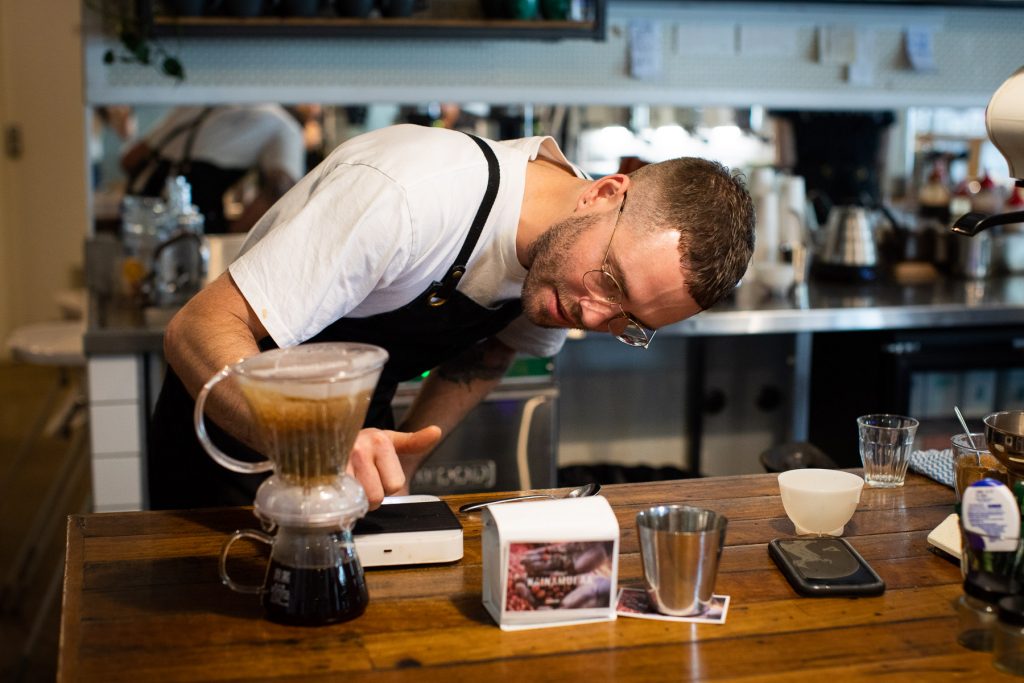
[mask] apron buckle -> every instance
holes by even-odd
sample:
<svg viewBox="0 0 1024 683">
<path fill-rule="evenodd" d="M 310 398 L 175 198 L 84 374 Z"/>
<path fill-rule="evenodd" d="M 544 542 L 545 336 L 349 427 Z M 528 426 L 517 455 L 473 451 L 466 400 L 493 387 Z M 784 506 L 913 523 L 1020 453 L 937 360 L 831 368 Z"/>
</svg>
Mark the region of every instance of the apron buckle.
<svg viewBox="0 0 1024 683">
<path fill-rule="evenodd" d="M 428 293 L 427 300 L 430 307 L 439 307 L 448 302 L 448 293 L 444 291 L 446 289 L 443 282 L 435 282 L 431 286 Z"/>
<path fill-rule="evenodd" d="M 465 267 L 461 265 L 454 265 L 442 282 L 433 282 L 429 291 L 428 300 L 429 305 L 433 307 L 438 307 L 443 305 L 447 302 L 450 295 L 465 272 Z"/>
</svg>

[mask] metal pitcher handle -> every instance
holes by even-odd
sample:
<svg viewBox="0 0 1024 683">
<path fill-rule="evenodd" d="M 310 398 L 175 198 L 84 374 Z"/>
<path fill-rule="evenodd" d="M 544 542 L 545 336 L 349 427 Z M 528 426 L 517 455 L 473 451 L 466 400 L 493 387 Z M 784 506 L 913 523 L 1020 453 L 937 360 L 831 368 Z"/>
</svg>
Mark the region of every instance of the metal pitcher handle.
<svg viewBox="0 0 1024 683">
<path fill-rule="evenodd" d="M 254 462 L 240 461 L 226 454 L 213 444 L 208 435 L 205 424 L 203 410 L 207 398 L 210 392 L 216 384 L 227 377 L 231 371 L 231 366 L 226 366 L 203 385 L 197 397 L 194 412 L 194 422 L 196 433 L 202 445 L 210 457 L 223 467 L 231 471 L 241 473 L 256 473 L 268 471 L 273 468 L 273 461 L 267 460 Z"/>
</svg>

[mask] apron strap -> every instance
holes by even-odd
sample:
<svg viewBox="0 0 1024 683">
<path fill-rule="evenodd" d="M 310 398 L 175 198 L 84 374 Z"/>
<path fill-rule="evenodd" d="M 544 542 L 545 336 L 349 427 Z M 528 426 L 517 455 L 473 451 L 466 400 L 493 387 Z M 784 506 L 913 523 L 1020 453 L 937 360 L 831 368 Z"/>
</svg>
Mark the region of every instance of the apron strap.
<svg viewBox="0 0 1024 683">
<path fill-rule="evenodd" d="M 146 170 L 153 168 L 160 160 L 163 149 L 174 139 L 186 131 L 189 135 L 185 145 L 183 159 L 168 170 L 164 177 L 174 174 L 177 168 L 184 167 L 186 173 L 190 165 L 192 149 L 199 127 L 207 116 L 212 112 L 213 107 L 205 107 L 196 117 L 175 127 L 151 148 L 145 162 L 139 164 L 129 175 L 126 185 L 129 194 L 144 192 L 143 188 L 136 188 L 136 183 Z M 151 184 L 147 178 L 147 187 Z"/>
<path fill-rule="evenodd" d="M 433 282 L 428 290 L 429 294 L 427 298 L 428 304 L 433 307 L 442 306 L 448 301 L 466 270 L 468 261 L 481 234 L 497 195 L 500 182 L 500 168 L 496 157 L 489 145 L 477 136 L 466 133 L 480 148 L 486 159 L 488 167 L 488 181 L 484 196 L 472 223 L 470 229 L 459 253 L 442 280 Z"/>
<path fill-rule="evenodd" d="M 182 158 L 176 170 L 181 172 L 176 174 L 188 174 L 191 167 L 192 159 L 192 152 L 199 128 L 205 119 L 212 111 L 213 107 L 206 107 L 196 118 L 188 130 L 188 136 L 185 142 Z"/>
</svg>

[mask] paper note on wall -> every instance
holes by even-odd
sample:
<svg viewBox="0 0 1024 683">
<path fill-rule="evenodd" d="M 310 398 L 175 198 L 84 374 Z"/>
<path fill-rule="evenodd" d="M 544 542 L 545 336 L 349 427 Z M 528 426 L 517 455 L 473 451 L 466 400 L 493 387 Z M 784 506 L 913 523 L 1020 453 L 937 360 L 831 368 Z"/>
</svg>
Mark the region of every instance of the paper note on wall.
<svg viewBox="0 0 1024 683">
<path fill-rule="evenodd" d="M 629 53 L 629 62 L 630 76 L 643 80 L 651 79 L 660 75 L 662 66 L 662 45 L 660 23 L 649 20 L 631 20 L 628 27 Z"/>
<path fill-rule="evenodd" d="M 916 71 L 934 71 L 936 68 L 934 48 L 934 33 L 932 29 L 921 26 L 912 26 L 907 28 L 904 38 L 906 56 L 912 68 Z"/>
<path fill-rule="evenodd" d="M 693 56 L 713 56 L 730 57 L 735 55 L 737 51 L 736 28 L 735 24 L 712 24 L 704 23 L 698 24 L 680 23 L 675 25 L 673 48 L 674 54 Z"/>
<path fill-rule="evenodd" d="M 847 80 L 852 85 L 864 87 L 870 87 L 874 85 L 874 66 L 873 62 L 875 35 L 874 31 L 863 29 L 854 32 L 854 59 L 847 67 Z"/>
<path fill-rule="evenodd" d="M 824 64 L 850 65 L 857 61 L 857 32 L 852 26 L 825 26 L 818 29 L 818 49 L 819 61 Z"/>
<path fill-rule="evenodd" d="M 739 51 L 741 55 L 749 57 L 786 57 L 790 58 L 798 56 L 799 48 L 798 44 L 799 36 L 798 28 L 790 26 L 773 24 L 753 24 L 751 25 L 741 25 L 739 31 Z"/>
</svg>

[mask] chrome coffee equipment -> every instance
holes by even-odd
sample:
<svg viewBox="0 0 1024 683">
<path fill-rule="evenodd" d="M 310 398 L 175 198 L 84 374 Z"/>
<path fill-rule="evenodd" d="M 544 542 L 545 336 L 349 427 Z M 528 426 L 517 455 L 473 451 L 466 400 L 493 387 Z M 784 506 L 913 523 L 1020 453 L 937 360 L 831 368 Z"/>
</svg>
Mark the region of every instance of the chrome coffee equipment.
<svg viewBox="0 0 1024 683">
<path fill-rule="evenodd" d="M 875 210 L 859 205 L 832 206 L 828 213 L 826 221 L 817 240 L 817 246 L 812 264 L 812 273 L 820 278 L 860 281 L 874 280 L 878 277 L 880 262 L 878 246 L 878 233 L 883 221 L 890 221 L 882 210 Z"/>
<path fill-rule="evenodd" d="M 179 230 L 166 240 L 159 243 L 153 251 L 150 270 L 143 284 L 142 290 L 148 303 L 160 307 L 172 306 L 183 304 L 199 291 L 205 279 L 209 258 L 208 248 L 201 234 L 186 230 Z"/>
<path fill-rule="evenodd" d="M 1016 179 L 1017 187 L 1024 187 L 1024 66 L 1007 79 L 993 95 L 986 109 L 986 128 L 989 138 L 1006 159 L 1011 177 Z M 970 212 L 957 219 L 952 228 L 954 232 L 964 235 L 973 236 L 991 227 L 1024 222 L 1024 210 L 997 214 L 986 214 L 978 212 Z"/>
<path fill-rule="evenodd" d="M 985 439 L 989 450 L 1000 462 L 1015 479 L 1024 478 L 1024 411 L 1015 410 L 994 413 L 987 416 L 983 419 Z"/>
<path fill-rule="evenodd" d="M 194 418 L 196 433 L 209 455 L 223 467 L 239 473 L 274 472 L 258 487 L 253 510 L 264 530 L 245 529 L 234 532 L 223 546 L 220 562 L 221 579 L 229 588 L 239 592 L 259 594 L 267 617 L 288 624 L 318 625 L 350 620 L 363 614 L 369 599 L 351 531 L 355 523 L 369 508 L 363 487 L 346 472 L 350 452 L 364 419 L 381 370 L 388 357 L 387 352 L 373 345 L 341 342 L 304 345 L 265 352 L 226 367 L 206 383 L 197 397 Z M 204 405 L 216 385 L 226 379 L 235 386 L 244 398 L 258 435 L 259 449 L 269 459 L 257 462 L 240 461 L 221 451 L 208 437 L 203 416 Z M 262 585 L 243 585 L 230 578 L 226 565 L 231 545 L 242 537 L 271 545 L 270 561 Z"/>
<path fill-rule="evenodd" d="M 127 287 L 146 304 L 160 307 L 181 305 L 199 291 L 206 277 L 209 254 L 204 238 L 204 217 L 191 202 L 191 188 L 183 176 L 168 179 L 164 198 L 126 196 L 122 203 L 122 241 L 125 254 L 125 275 Z"/>
</svg>

